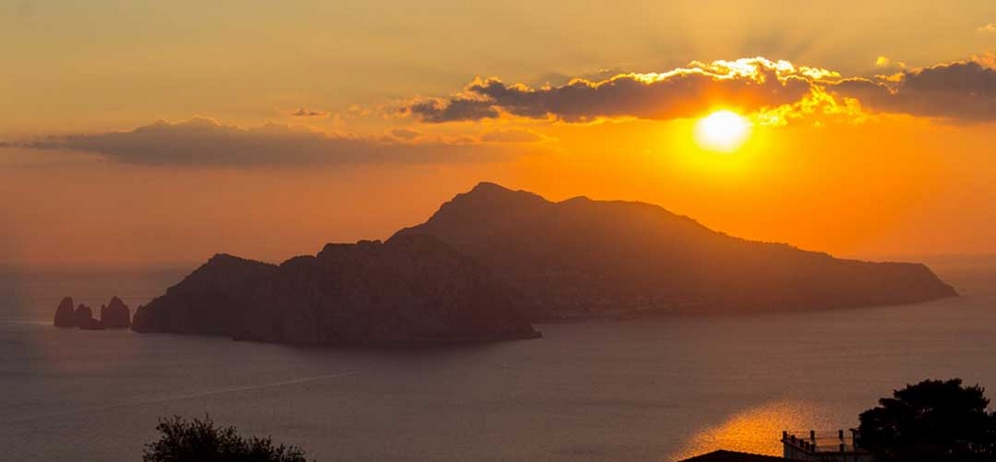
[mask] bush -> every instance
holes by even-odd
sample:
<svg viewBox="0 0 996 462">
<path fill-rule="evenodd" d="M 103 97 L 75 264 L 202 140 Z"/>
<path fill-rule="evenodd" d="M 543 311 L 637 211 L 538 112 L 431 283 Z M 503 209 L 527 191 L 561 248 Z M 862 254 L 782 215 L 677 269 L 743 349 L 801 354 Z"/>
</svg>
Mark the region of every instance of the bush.
<svg viewBox="0 0 996 462">
<path fill-rule="evenodd" d="M 275 446 L 270 438 L 244 437 L 238 435 L 234 427 L 217 428 L 210 417 L 188 421 L 178 416 L 160 420 L 156 428 L 161 434 L 160 440 L 146 445 L 143 455 L 143 462 L 305 462 L 304 452 L 297 447 L 281 445 Z"/>
<path fill-rule="evenodd" d="M 945 381 L 927 380 L 893 392 L 893 398 L 880 398 L 878 407 L 863 412 L 860 416 L 860 446 L 870 451 L 877 462 L 960 462 L 996 460 L 996 416 L 988 411 L 989 400 L 984 396 L 984 389 L 978 386 L 964 387 L 960 378 Z"/>
</svg>

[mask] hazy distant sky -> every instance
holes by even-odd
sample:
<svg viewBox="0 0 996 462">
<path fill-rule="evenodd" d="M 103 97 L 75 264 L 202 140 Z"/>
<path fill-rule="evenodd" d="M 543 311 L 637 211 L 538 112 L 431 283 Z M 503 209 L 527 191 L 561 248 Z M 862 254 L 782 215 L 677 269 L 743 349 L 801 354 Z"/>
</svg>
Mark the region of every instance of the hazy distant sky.
<svg viewBox="0 0 996 462">
<path fill-rule="evenodd" d="M 437 1 L 175 1 L 95 0 L 88 1 L 0 0 L 0 246 L 0 265 L 76 266 L 198 261 L 219 250 L 272 261 L 317 250 L 327 241 L 387 237 L 393 230 L 425 219 L 442 201 L 484 179 L 558 198 L 575 195 L 651 201 L 732 234 L 854 256 L 996 252 L 996 28 L 996 3 L 990 0 L 941 2 L 931 0 L 807 2 L 799 1 Z M 733 155 L 705 152 L 690 141 L 695 120 L 718 108 L 738 110 L 755 122 L 753 137 Z"/>
</svg>

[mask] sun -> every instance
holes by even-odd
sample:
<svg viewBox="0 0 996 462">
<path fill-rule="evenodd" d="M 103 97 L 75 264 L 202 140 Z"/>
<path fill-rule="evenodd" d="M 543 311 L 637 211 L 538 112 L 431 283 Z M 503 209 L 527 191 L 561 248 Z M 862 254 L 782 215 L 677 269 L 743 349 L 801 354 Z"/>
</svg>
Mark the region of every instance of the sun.
<svg viewBox="0 0 996 462">
<path fill-rule="evenodd" d="M 712 113 L 698 121 L 695 126 L 695 141 L 701 148 L 722 153 L 732 153 L 742 146 L 750 136 L 752 127 L 750 122 L 744 117 L 734 112 L 727 110 L 721 110 Z"/>
</svg>

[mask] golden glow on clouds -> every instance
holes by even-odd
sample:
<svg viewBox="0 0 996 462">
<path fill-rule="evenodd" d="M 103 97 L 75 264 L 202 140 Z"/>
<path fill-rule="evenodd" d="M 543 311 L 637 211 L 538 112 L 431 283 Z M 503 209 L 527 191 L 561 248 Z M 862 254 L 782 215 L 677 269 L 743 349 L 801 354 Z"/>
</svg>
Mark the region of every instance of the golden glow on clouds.
<svg viewBox="0 0 996 462">
<path fill-rule="evenodd" d="M 752 127 L 750 122 L 742 116 L 729 110 L 719 110 L 699 120 L 695 127 L 695 141 L 702 148 L 713 151 L 727 153 L 732 153 L 741 147 L 747 140 L 750 135 Z"/>
<path fill-rule="evenodd" d="M 692 62 L 692 66 L 702 68 L 725 78 L 747 78 L 759 82 L 764 82 L 769 74 L 773 74 L 779 81 L 785 81 L 793 77 L 803 76 L 815 80 L 821 80 L 842 77 L 838 72 L 820 68 L 805 66 L 797 66 L 786 60 L 771 60 L 760 56 L 751 58 L 743 58 L 731 61 L 725 60 L 717 60 L 710 63 Z"/>
<path fill-rule="evenodd" d="M 850 122 L 867 120 L 854 96 L 839 93 L 844 83 L 850 84 L 846 89 L 863 85 L 864 94 L 893 91 L 898 82 L 886 76 L 846 78 L 838 71 L 817 67 L 796 65 L 786 60 L 771 60 L 761 56 L 733 60 L 695 61 L 686 66 L 659 73 L 623 73 L 599 80 L 575 78 L 564 84 L 533 87 L 520 83 L 507 84 L 495 77 L 476 78 L 461 91 L 447 98 L 435 97 L 417 98 L 400 101 L 388 111 L 429 125 L 458 122 L 505 121 L 520 122 L 525 119 L 553 122 L 588 123 L 637 119 L 670 120 L 690 117 L 716 106 L 733 108 L 764 125 L 784 125 L 793 120 L 811 116 L 829 116 L 840 120 L 849 115 L 853 116 Z M 885 57 L 880 57 L 878 63 L 902 67 L 902 63 L 894 63 Z M 815 120 L 824 124 L 832 120 Z"/>
<path fill-rule="evenodd" d="M 855 98 L 837 97 L 828 93 L 824 88 L 814 87 L 807 95 L 797 102 L 768 108 L 764 108 L 750 115 L 755 124 L 765 126 L 784 126 L 795 121 L 809 121 L 816 126 L 823 126 L 830 123 L 854 125 L 863 123 L 871 120 L 873 116 L 864 111 L 859 101 Z"/>
<path fill-rule="evenodd" d="M 692 61 L 687 68 L 678 68 L 671 71 L 660 73 L 639 73 L 621 74 L 613 78 L 631 76 L 645 83 L 649 83 L 667 80 L 676 76 L 692 74 L 704 74 L 720 79 L 746 79 L 761 83 L 765 82 L 770 75 L 781 81 L 785 81 L 793 77 L 806 77 L 814 80 L 837 79 L 841 77 L 840 73 L 826 69 L 806 66 L 797 66 L 786 60 L 773 60 L 758 56 L 733 60 L 715 60 L 710 62 Z"/>
<path fill-rule="evenodd" d="M 877 61 L 878 67 L 892 71 L 891 75 L 844 75 L 834 70 L 808 66 L 798 66 L 786 60 L 772 60 L 762 57 L 697 62 L 661 73 L 624 73 L 600 80 L 576 78 L 565 84 L 534 87 L 520 83 L 507 84 L 497 77 L 476 78 L 460 92 L 447 97 L 416 98 L 397 102 L 392 113 L 410 121 L 436 125 L 456 122 L 519 121 L 526 119 L 549 122 L 594 123 L 639 119 L 652 120 L 673 120 L 694 117 L 713 107 L 729 107 L 766 125 L 784 125 L 797 120 L 816 124 L 865 122 L 869 114 L 910 116 L 949 123 L 970 122 L 996 122 L 996 67 L 990 54 L 916 69 L 882 55 Z"/>
</svg>

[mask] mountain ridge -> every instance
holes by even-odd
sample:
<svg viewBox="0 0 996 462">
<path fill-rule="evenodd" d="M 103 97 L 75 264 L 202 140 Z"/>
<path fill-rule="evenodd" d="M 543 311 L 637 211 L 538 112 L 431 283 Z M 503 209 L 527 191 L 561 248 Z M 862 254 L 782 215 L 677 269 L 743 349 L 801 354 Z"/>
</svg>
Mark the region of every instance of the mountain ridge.
<svg viewBox="0 0 996 462">
<path fill-rule="evenodd" d="M 597 315 L 614 312 L 742 312 L 853 307 L 917 302 L 958 295 L 924 265 L 915 263 L 877 262 L 836 258 L 828 253 L 801 249 L 786 243 L 753 241 L 714 230 L 690 217 L 674 213 L 658 205 L 632 201 L 602 201 L 579 196 L 555 203 L 528 191 L 515 191 L 486 181 L 444 203 L 425 223 L 400 230 L 394 235 L 429 234 L 494 269 L 502 279 L 524 293 L 533 303 L 530 319 Z"/>
</svg>

